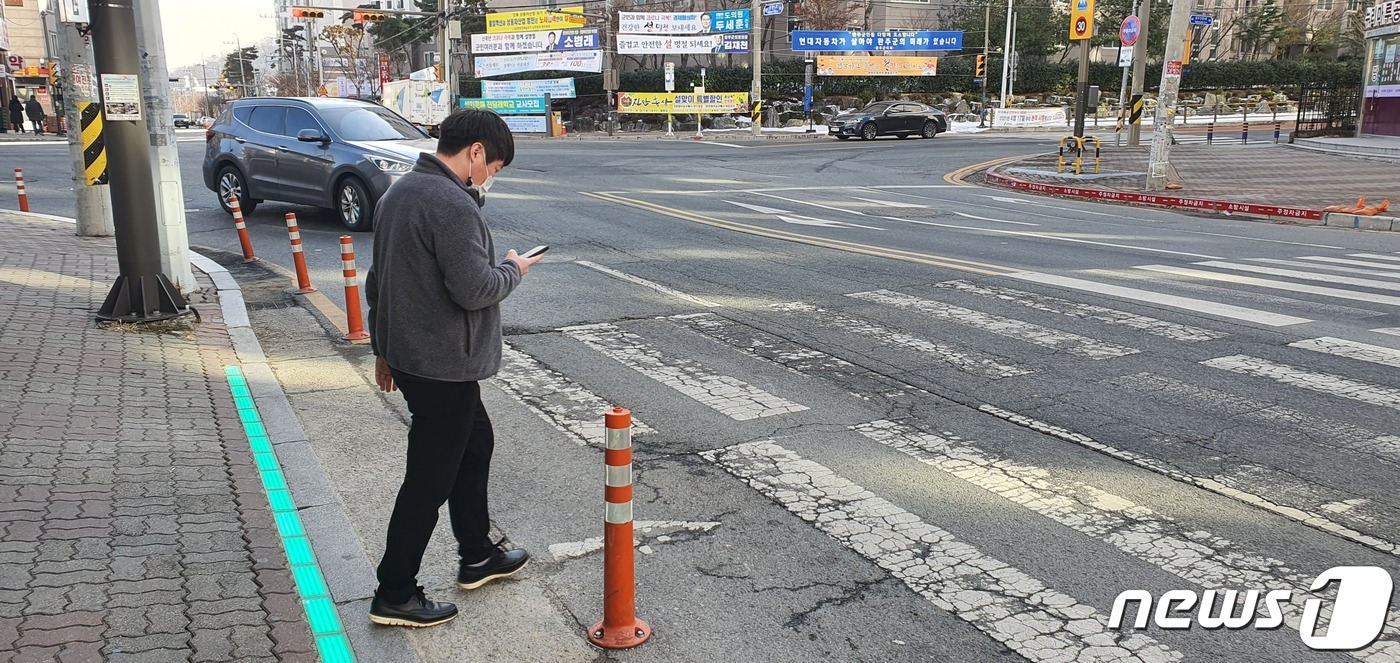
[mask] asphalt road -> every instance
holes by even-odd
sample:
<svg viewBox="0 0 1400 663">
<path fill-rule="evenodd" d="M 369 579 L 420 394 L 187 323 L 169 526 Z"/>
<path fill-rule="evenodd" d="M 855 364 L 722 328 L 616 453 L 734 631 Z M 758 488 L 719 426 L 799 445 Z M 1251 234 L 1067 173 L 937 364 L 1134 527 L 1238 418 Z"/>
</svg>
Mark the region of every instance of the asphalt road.
<svg viewBox="0 0 1400 663">
<path fill-rule="evenodd" d="M 643 647 L 638 660 L 696 660 L 694 652 L 762 652 L 761 660 L 1312 661 L 1400 661 L 1395 617 L 1378 643 L 1354 652 L 1312 651 L 1300 639 L 1299 620 L 1312 580 L 1333 566 L 1376 566 L 1397 574 L 1400 519 L 1400 235 L 1281 225 L 1035 197 L 945 182 L 944 175 L 975 162 L 1054 149 L 1051 137 L 947 135 L 930 141 L 524 141 L 484 208 L 500 248 L 549 244 L 552 251 L 504 306 L 511 353 L 498 383 L 561 430 L 585 431 L 593 404 L 626 405 L 638 417 L 638 519 L 721 523 L 712 530 L 684 535 L 687 551 L 652 557 L 639 611 L 665 612 L 690 652 Z M 1293 590 L 1282 629 L 1105 629 L 1116 595 L 1134 588 L 1158 597 L 1170 590 Z M 298 212 L 315 283 L 338 283 L 337 226 L 329 213 L 268 203 L 249 222 L 260 257 L 288 265 L 283 212 Z M 68 215 L 66 153 L 56 146 L 0 145 L 0 166 L 23 162 L 35 211 Z M 236 252 L 237 237 L 198 176 L 202 140 L 180 143 L 192 245 Z M 561 518 L 517 495 L 501 526 L 542 547 Z M 362 267 L 372 261 L 368 234 L 356 236 Z M 1337 584 L 1317 594 L 1334 606 Z M 541 460 L 542 483 L 556 470 Z"/>
</svg>

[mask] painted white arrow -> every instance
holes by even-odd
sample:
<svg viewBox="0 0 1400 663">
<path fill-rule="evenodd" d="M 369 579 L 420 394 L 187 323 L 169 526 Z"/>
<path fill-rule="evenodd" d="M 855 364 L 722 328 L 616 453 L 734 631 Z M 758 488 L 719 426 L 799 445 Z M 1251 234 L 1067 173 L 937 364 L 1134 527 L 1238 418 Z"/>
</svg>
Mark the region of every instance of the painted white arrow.
<svg viewBox="0 0 1400 663">
<path fill-rule="evenodd" d="M 678 532 L 708 532 L 722 523 L 711 521 L 693 522 L 683 521 L 635 521 L 634 526 L 634 544 L 646 538 L 658 543 L 666 543 L 672 540 L 671 534 Z M 549 545 L 550 555 L 557 561 L 580 557 L 603 548 L 604 542 L 603 537 L 594 537 L 580 541 Z M 638 549 L 646 555 L 652 552 L 648 544 L 643 544 Z"/>
<path fill-rule="evenodd" d="M 982 197 L 986 197 L 999 202 L 1017 204 L 1044 205 L 1045 203 L 1041 201 L 1022 199 L 1011 198 L 1007 197 L 981 194 L 976 194 Z"/>
<path fill-rule="evenodd" d="M 927 209 L 929 206 L 918 204 L 894 201 L 889 201 L 864 198 L 852 196 L 853 199 L 861 201 L 886 207 L 897 208 Z"/>
<path fill-rule="evenodd" d="M 792 211 L 778 209 L 732 201 L 724 201 L 733 205 L 741 207 L 763 214 L 792 214 Z"/>
<path fill-rule="evenodd" d="M 778 218 L 786 223 L 811 226 L 838 228 L 861 228 L 875 230 L 885 230 L 885 229 L 871 226 L 826 220 L 803 216 L 779 214 Z"/>
</svg>

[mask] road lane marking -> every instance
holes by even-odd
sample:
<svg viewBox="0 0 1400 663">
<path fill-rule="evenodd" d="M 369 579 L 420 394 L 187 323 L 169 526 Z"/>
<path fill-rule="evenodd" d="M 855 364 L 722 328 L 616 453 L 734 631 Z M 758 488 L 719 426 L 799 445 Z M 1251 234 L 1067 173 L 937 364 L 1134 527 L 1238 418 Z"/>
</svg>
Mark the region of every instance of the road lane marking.
<svg viewBox="0 0 1400 663">
<path fill-rule="evenodd" d="M 1383 304 L 1400 307 L 1400 297 L 1279 281 L 1252 277 L 1159 265 L 1144 265 L 1132 267 L 1136 269 L 1171 274 L 1193 278 L 1228 282 L 1259 287 L 1321 295 L 1337 298 Z"/>
<path fill-rule="evenodd" d="M 1186 310 L 1212 316 L 1278 327 L 1313 322 L 1309 319 L 1279 314 L 1212 301 L 1167 294 L 1063 276 L 1033 272 L 1020 272 L 1006 275 L 1021 280 L 1055 286 Z"/>
<path fill-rule="evenodd" d="M 1289 347 L 1296 347 L 1322 353 L 1393 367 L 1400 368 L 1400 350 L 1378 346 L 1332 337 L 1321 337 L 1290 343 Z"/>
<path fill-rule="evenodd" d="M 1302 256 L 1298 259 L 1304 260 L 1325 262 L 1358 266 L 1378 269 L 1395 270 L 1400 270 L 1400 264 L 1396 264 L 1380 263 L 1372 261 L 1367 261 L 1351 260 L 1340 258 L 1320 256 Z M 1383 255 L 1376 257 L 1384 259 Z"/>
<path fill-rule="evenodd" d="M 1136 354 L 1138 350 L 1019 320 L 999 316 L 894 291 L 881 289 L 876 291 L 848 294 L 849 297 L 896 307 L 916 310 L 942 320 L 953 322 L 1057 351 L 1097 360 Z"/>
<path fill-rule="evenodd" d="M 1158 336 L 1184 342 L 1202 341 L 1223 338 L 1229 334 L 1171 322 L 1100 306 L 1077 302 L 1006 287 L 978 284 L 960 280 L 940 283 L 935 287 L 951 289 L 1012 303 L 1037 310 L 1127 327 Z"/>
<path fill-rule="evenodd" d="M 577 264 L 625 281 L 640 285 L 671 296 L 705 307 L 722 307 L 723 305 L 684 293 L 643 278 L 605 267 L 589 261 L 577 260 Z"/>
<path fill-rule="evenodd" d="M 1381 328 L 1369 330 L 1373 332 L 1386 334 L 1391 335 L 1400 336 L 1400 327 L 1393 328 Z"/>
<path fill-rule="evenodd" d="M 1294 270 L 1280 269 L 1220 261 L 1206 261 L 1193 264 L 1203 266 L 1276 276 L 1337 284 L 1352 285 L 1366 288 L 1386 290 L 1400 292 L 1400 284 L 1373 280 Z"/>
<path fill-rule="evenodd" d="M 634 524 L 635 544 L 640 544 L 637 549 L 644 554 L 649 554 L 649 546 L 643 542 L 667 543 L 675 539 L 674 534 L 701 533 L 711 531 L 722 523 L 711 521 L 654 521 L 636 520 Z M 598 536 L 579 541 L 553 544 L 549 545 L 548 549 L 552 557 L 557 561 L 580 557 L 604 548 L 604 537 Z"/>
<path fill-rule="evenodd" d="M 1166 284 L 1173 289 L 1198 293 L 1212 301 L 1221 301 L 1231 299 L 1243 299 L 1265 305 L 1282 309 L 1305 311 L 1324 319 L 1336 318 L 1341 319 L 1355 318 L 1360 319 L 1385 315 L 1380 311 L 1330 303 L 1292 298 L 1265 292 L 1232 288 L 1198 281 L 1190 277 L 1175 277 L 1157 273 L 1125 269 L 1087 269 L 1076 272 L 1087 277 L 1105 278 L 1111 281 L 1122 280 L 1149 283 L 1155 286 Z"/>
<path fill-rule="evenodd" d="M 1249 258 L 1248 262 L 1255 262 L 1286 266 L 1325 270 L 1335 272 L 1400 279 L 1400 272 L 1386 272 L 1369 269 L 1364 269 L 1333 264 L 1320 264 L 1284 259 L 1260 258 Z"/>
<path fill-rule="evenodd" d="M 508 340 L 504 343 L 501 369 L 492 381 L 503 390 L 580 446 L 602 446 L 604 438 L 604 427 L 601 413 L 613 405 L 561 373 L 547 367 L 531 356 L 518 350 Z M 634 435 L 655 433 L 635 415 L 632 419 Z"/>
<path fill-rule="evenodd" d="M 1043 582 L 985 553 L 822 466 L 769 441 L 744 443 L 700 455 L 838 542 L 876 564 L 937 607 L 965 621 L 1031 661 L 1113 660 L 1118 661 L 1178 661 L 1183 656 L 1145 635 L 1104 631 L 1105 617 L 1094 608 L 1046 586 Z"/>
<path fill-rule="evenodd" d="M 927 205 L 865 198 L 853 196 L 849 198 L 879 206 L 895 208 L 922 209 L 929 209 Z"/>
<path fill-rule="evenodd" d="M 1328 395 L 1393 409 L 1400 410 L 1400 389 L 1383 386 L 1322 372 L 1313 371 L 1242 354 L 1201 361 L 1202 365 L 1241 374 L 1262 378 Z"/>
<path fill-rule="evenodd" d="M 694 360 L 668 357 L 643 343 L 640 337 L 610 324 L 605 323 L 561 328 L 564 334 L 621 363 L 625 366 L 737 421 L 741 421 L 793 413 L 808 410 L 806 406 L 789 401 L 735 378 L 710 372 Z"/>
<path fill-rule="evenodd" d="M 958 350 L 951 346 L 916 337 L 863 319 L 844 315 L 809 304 L 798 302 L 769 305 L 772 309 L 789 312 L 806 313 L 819 320 L 839 327 L 844 331 L 874 338 L 882 345 L 904 348 L 932 356 L 961 371 L 994 379 L 1030 374 L 1032 370 L 1025 368 L 1001 363 L 1001 359 L 973 350 Z"/>
<path fill-rule="evenodd" d="M 775 215 L 782 221 L 790 224 L 837 228 L 859 228 L 884 231 L 883 228 L 852 223 L 831 221 L 798 215 L 790 211 L 733 201 L 726 200 L 725 202 L 762 214 Z"/>
<path fill-rule="evenodd" d="M 965 218 L 1007 224 L 1030 226 L 1040 226 L 1041 224 L 1029 222 L 1005 220 L 979 216 L 955 211 L 954 214 Z"/>
<path fill-rule="evenodd" d="M 1348 254 L 1352 257 L 1360 257 L 1379 260 L 1390 261 L 1400 261 L 1400 255 L 1389 255 L 1379 254 L 1362 253 L 1358 254 Z"/>
</svg>

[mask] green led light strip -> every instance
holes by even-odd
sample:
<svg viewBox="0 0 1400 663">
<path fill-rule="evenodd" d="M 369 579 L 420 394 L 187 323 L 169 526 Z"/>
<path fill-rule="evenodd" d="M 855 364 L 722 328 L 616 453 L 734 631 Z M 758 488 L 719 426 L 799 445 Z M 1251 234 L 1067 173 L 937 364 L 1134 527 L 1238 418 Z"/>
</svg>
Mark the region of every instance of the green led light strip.
<svg viewBox="0 0 1400 663">
<path fill-rule="evenodd" d="M 325 663 L 352 663 L 356 660 L 329 593 L 322 572 L 303 528 L 274 451 L 240 367 L 225 366 L 226 377 L 241 421 L 244 427 L 284 548 L 321 660 Z"/>
</svg>

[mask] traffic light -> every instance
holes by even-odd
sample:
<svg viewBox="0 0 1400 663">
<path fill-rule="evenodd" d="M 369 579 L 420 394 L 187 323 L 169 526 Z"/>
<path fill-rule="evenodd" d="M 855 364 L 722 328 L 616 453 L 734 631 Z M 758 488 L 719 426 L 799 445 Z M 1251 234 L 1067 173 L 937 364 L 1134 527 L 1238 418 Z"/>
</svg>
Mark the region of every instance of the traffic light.
<svg viewBox="0 0 1400 663">
<path fill-rule="evenodd" d="M 353 21 L 354 23 L 372 22 L 377 23 L 385 21 L 386 16 L 383 12 L 361 11 L 352 11 Z"/>
<path fill-rule="evenodd" d="M 434 70 L 434 75 L 437 81 L 440 82 L 444 81 L 442 73 L 442 64 L 436 64 L 432 66 Z"/>
<path fill-rule="evenodd" d="M 298 19 L 321 19 L 325 17 L 325 11 L 320 9 L 298 8 L 292 8 L 292 17 Z"/>
<path fill-rule="evenodd" d="M 986 55 L 977 55 L 976 59 L 975 78 L 985 78 L 986 72 Z"/>
</svg>

